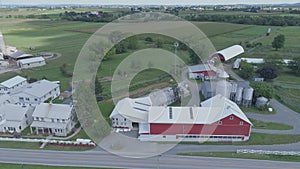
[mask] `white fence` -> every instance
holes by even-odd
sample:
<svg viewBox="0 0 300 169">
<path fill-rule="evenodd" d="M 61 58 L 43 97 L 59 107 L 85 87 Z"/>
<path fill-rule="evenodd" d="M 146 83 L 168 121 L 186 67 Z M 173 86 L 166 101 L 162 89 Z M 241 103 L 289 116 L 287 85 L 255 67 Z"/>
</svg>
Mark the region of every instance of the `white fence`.
<svg viewBox="0 0 300 169">
<path fill-rule="evenodd" d="M 49 143 L 66 144 L 81 145 L 85 145 L 94 146 L 96 145 L 95 143 L 88 139 L 78 139 L 75 141 L 68 141 L 56 140 L 42 139 L 38 139 L 22 138 L 14 138 L 0 137 L 0 141 L 11 141 L 24 142 L 28 142 L 45 143 Z"/>
<path fill-rule="evenodd" d="M 237 151 L 238 155 L 239 153 L 242 154 L 261 154 L 276 155 L 285 155 L 300 156 L 300 152 L 298 151 L 275 151 L 259 150 L 243 149 L 238 149 Z"/>
</svg>

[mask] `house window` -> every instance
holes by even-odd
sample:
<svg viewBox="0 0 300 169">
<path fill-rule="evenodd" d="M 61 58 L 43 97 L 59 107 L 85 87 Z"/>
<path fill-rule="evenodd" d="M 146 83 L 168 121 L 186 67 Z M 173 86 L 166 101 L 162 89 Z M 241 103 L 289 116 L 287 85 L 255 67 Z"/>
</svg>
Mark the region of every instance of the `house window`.
<svg viewBox="0 0 300 169">
<path fill-rule="evenodd" d="M 21 130 L 21 126 L 19 126 L 20 131 Z"/>
<path fill-rule="evenodd" d="M 36 117 L 36 120 L 39 121 L 39 117 Z"/>
<path fill-rule="evenodd" d="M 59 118 L 58 120 L 57 118 L 57 122 L 60 122 Z"/>
<path fill-rule="evenodd" d="M 29 98 L 26 98 L 27 101 L 29 101 Z"/>
<path fill-rule="evenodd" d="M 38 99 L 36 98 L 33 100 L 38 101 Z"/>
<path fill-rule="evenodd" d="M 111 119 L 114 120 L 114 118 Z"/>
<path fill-rule="evenodd" d="M 230 116 L 230 120 L 233 120 L 234 118 L 234 116 Z"/>
<path fill-rule="evenodd" d="M 243 125 L 243 121 L 240 121 L 240 125 Z"/>
<path fill-rule="evenodd" d="M 118 118 L 116 118 L 116 121 L 118 121 Z"/>
<path fill-rule="evenodd" d="M 124 118 L 124 121 L 126 121 L 126 118 Z"/>
<path fill-rule="evenodd" d="M 29 117 L 27 115 L 27 114 L 25 114 L 25 118 Z"/>
<path fill-rule="evenodd" d="M 62 122 L 65 122 L 65 119 L 62 119 Z"/>
<path fill-rule="evenodd" d="M 44 118 L 41 118 L 41 121 L 44 121 Z"/>
<path fill-rule="evenodd" d="M 166 136 L 163 136 L 163 138 L 166 138 Z"/>
<path fill-rule="evenodd" d="M 222 125 L 222 121 L 219 121 L 218 124 L 221 125 Z"/>
<path fill-rule="evenodd" d="M 54 119 L 52 117 L 51 121 L 54 122 Z"/>
</svg>

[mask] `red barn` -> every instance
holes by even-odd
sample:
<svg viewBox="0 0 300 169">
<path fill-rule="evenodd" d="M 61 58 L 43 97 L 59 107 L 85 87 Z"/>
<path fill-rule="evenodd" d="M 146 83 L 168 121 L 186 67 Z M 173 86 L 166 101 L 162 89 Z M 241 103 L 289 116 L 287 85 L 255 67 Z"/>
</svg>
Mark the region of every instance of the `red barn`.
<svg viewBox="0 0 300 169">
<path fill-rule="evenodd" d="M 236 104 L 228 99 L 220 95 L 218 95 L 202 103 L 202 107 L 151 107 L 148 114 L 148 123 L 140 124 L 139 139 L 143 141 L 215 141 L 245 141 L 249 139 L 252 124 L 249 120 Z"/>
<path fill-rule="evenodd" d="M 189 73 L 189 78 L 194 79 L 198 79 L 207 80 L 216 78 L 217 74 L 217 70 L 216 69 L 213 65 L 205 64 L 201 64 L 197 65 L 191 66 L 188 67 Z"/>
</svg>

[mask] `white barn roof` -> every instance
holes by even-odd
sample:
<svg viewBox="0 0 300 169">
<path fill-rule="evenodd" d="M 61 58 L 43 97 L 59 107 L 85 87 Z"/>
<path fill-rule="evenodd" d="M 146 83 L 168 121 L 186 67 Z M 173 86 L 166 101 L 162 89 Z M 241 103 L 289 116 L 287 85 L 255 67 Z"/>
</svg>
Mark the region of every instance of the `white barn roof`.
<svg viewBox="0 0 300 169">
<path fill-rule="evenodd" d="M 225 61 L 226 61 L 243 53 L 244 53 L 244 50 L 242 46 L 238 45 L 234 45 L 234 46 L 229 47 L 225 49 L 219 51 L 214 54 L 217 54 L 222 55 L 224 57 Z"/>
<path fill-rule="evenodd" d="M 32 58 L 24 59 L 19 60 L 19 63 L 24 64 L 34 63 L 39 62 L 43 62 L 46 60 L 42 57 L 36 57 Z"/>
<path fill-rule="evenodd" d="M 73 107 L 69 105 L 65 104 L 54 104 L 46 103 L 42 103 L 38 105 L 37 105 L 33 113 L 33 116 L 36 117 L 41 117 L 57 119 L 67 119 L 71 116 L 72 110 Z"/>
<path fill-rule="evenodd" d="M 0 84 L 5 87 L 10 88 L 14 86 L 27 80 L 26 78 L 20 76 L 16 76 L 12 78 L 5 81 Z"/>
<path fill-rule="evenodd" d="M 202 107 L 159 107 L 155 106 L 150 108 L 148 115 L 148 122 L 151 123 L 178 124 L 211 124 L 231 115 L 234 115 L 250 124 L 253 124 L 249 120 L 236 104 L 228 99 L 220 95 L 216 95 L 216 96 L 209 99 L 202 103 Z"/>
<path fill-rule="evenodd" d="M 190 73 L 196 72 L 209 71 L 213 70 L 216 71 L 214 67 L 212 65 L 206 64 L 197 64 L 199 65 L 189 66 L 188 65 L 188 69 Z"/>
</svg>

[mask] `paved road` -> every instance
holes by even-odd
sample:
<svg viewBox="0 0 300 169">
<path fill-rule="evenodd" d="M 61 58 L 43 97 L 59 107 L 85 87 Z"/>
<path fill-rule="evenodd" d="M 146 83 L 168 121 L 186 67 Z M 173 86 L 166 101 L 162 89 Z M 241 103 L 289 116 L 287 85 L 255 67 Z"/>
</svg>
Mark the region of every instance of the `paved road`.
<svg viewBox="0 0 300 169">
<path fill-rule="evenodd" d="M 258 169 L 256 168 L 265 169 L 276 169 L 280 168 L 291 169 L 298 169 L 300 163 L 292 162 L 265 161 L 261 160 L 239 159 L 209 158 L 211 157 L 190 157 L 171 155 L 164 155 L 150 158 L 142 159 L 134 159 L 124 158 L 109 154 L 105 152 L 101 151 L 74 152 L 54 151 L 25 150 L 24 150 L 0 149 L 0 162 L 11 163 L 33 164 L 37 164 L 61 166 L 74 166 L 97 167 L 131 168 L 150 168 L 181 169 L 185 168 L 192 169 L 239 169 Z"/>
<path fill-rule="evenodd" d="M 232 77 L 238 81 L 244 81 L 244 79 L 243 79 L 236 74 L 232 69 L 232 64 L 223 64 L 223 67 L 226 72 Z"/>
<path fill-rule="evenodd" d="M 248 117 L 263 121 L 269 122 L 273 122 L 284 123 L 290 125 L 294 127 L 292 130 L 268 130 L 258 129 L 254 129 L 251 131 L 260 132 L 274 134 L 300 134 L 300 114 L 290 109 L 276 100 L 274 99 L 273 98 L 270 102 L 271 106 L 276 110 L 276 114 L 272 114 L 268 115 L 253 113 L 247 113 L 247 115 Z"/>
<path fill-rule="evenodd" d="M 200 102 L 199 91 L 199 87 L 197 83 L 195 82 L 191 82 L 188 78 L 187 80 L 188 70 L 184 70 L 181 75 L 182 77 L 182 81 L 186 82 L 188 84 L 190 92 L 192 95 L 192 97 L 188 103 L 187 106 L 199 106 Z"/>
</svg>

